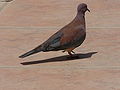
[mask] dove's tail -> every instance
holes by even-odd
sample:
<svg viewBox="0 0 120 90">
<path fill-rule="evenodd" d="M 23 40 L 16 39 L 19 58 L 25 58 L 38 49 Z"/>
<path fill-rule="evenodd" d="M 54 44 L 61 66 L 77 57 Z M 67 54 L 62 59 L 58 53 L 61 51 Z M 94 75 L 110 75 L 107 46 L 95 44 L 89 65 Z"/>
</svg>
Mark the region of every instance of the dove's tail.
<svg viewBox="0 0 120 90">
<path fill-rule="evenodd" d="M 42 51 L 41 48 L 42 47 L 38 47 L 34 49 L 18 57 L 20 58 L 24 58 L 31 55 Z"/>
</svg>

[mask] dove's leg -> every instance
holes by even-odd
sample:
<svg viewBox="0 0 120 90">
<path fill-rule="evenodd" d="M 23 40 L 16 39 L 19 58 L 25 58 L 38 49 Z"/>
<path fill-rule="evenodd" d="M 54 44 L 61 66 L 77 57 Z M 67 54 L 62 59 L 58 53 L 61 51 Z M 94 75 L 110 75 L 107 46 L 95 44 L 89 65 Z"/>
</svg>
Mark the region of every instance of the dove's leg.
<svg viewBox="0 0 120 90">
<path fill-rule="evenodd" d="M 77 55 L 73 55 L 76 53 L 72 51 L 71 51 L 67 53 L 71 56 L 67 58 L 75 58 L 79 59 L 79 56 Z M 73 53 L 73 54 L 72 55 L 72 53 Z"/>
<path fill-rule="evenodd" d="M 74 51 L 70 51 L 74 54 L 76 53 Z"/>
<path fill-rule="evenodd" d="M 73 54 L 75 54 L 75 52 L 73 51 L 74 50 L 74 48 L 70 48 L 65 50 L 65 51 L 67 51 L 70 56 L 73 57 L 74 55 Z M 74 53 L 72 54 L 72 53 Z"/>
<path fill-rule="evenodd" d="M 70 51 L 74 54 L 76 53 L 74 51 Z M 64 53 L 65 51 L 66 50 L 61 51 Z"/>
<path fill-rule="evenodd" d="M 73 57 L 73 54 L 70 52 L 67 53 L 72 57 Z"/>
</svg>

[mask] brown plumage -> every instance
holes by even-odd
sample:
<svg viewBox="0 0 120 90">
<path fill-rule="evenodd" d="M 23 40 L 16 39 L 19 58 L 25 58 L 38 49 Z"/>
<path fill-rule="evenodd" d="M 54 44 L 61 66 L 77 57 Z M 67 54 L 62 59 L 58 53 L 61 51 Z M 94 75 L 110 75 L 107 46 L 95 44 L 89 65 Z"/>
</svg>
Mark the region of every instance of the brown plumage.
<svg viewBox="0 0 120 90">
<path fill-rule="evenodd" d="M 88 11 L 90 12 L 90 10 L 88 9 L 86 4 L 82 3 L 81 5 L 80 3 L 77 9 L 77 14 L 73 21 L 61 29 L 53 35 L 47 40 L 43 43 L 34 49 L 18 57 L 23 58 L 36 53 L 39 52 L 44 51 L 42 52 L 55 51 L 62 50 L 67 51 L 70 56 L 72 56 L 72 51 L 74 54 L 73 50 L 77 47 L 81 45 L 85 39 L 86 35 L 86 31 L 85 18 L 85 12 Z"/>
</svg>

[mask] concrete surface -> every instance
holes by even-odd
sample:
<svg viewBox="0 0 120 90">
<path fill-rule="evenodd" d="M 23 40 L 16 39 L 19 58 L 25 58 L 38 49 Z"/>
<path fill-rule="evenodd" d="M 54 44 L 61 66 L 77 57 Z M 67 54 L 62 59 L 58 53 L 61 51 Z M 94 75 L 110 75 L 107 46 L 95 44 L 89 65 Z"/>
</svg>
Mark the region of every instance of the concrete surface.
<svg viewBox="0 0 120 90">
<path fill-rule="evenodd" d="M 120 48 L 120 16 L 120 11 L 119 13 L 120 5 L 120 1 L 118 0 L 58 0 L 29 0 L 15 0 L 8 3 L 4 2 L 0 2 L 0 52 L 1 50 L 0 57 L 0 90 L 120 90 Z M 87 38 L 80 48 L 75 49 L 76 54 L 80 57 L 72 59 L 68 58 L 67 53 L 62 53 L 61 51 L 55 52 L 39 53 L 24 59 L 19 59 L 18 56 L 27 51 L 35 47 L 40 44 L 63 26 L 71 21 L 74 17 L 76 13 L 76 9 L 77 5 L 82 2 L 86 2 L 91 10 L 91 13 L 86 13 L 87 29 Z"/>
</svg>

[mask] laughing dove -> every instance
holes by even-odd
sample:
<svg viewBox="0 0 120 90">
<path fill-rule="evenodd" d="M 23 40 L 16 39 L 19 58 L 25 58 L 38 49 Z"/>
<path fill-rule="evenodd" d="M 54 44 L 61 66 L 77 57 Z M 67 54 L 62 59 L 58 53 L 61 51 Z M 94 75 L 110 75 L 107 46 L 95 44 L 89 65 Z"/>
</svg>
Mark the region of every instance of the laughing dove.
<svg viewBox="0 0 120 90">
<path fill-rule="evenodd" d="M 45 52 L 52 51 L 56 51 L 60 50 L 67 51 L 70 56 L 73 56 L 72 52 L 73 53 L 74 53 L 73 50 L 77 47 L 81 45 L 85 39 L 86 35 L 86 31 L 85 16 L 85 12 L 88 11 L 90 12 L 90 10 L 88 9 L 86 4 L 85 3 L 81 3 L 80 5 L 79 3 L 77 10 L 77 14 L 73 21 L 69 23 L 69 24 L 65 26 L 57 32 L 50 37 L 50 38 L 40 45 L 32 50 L 20 56 L 19 57 L 19 58 L 23 58 L 28 56 L 42 51 Z"/>
</svg>

